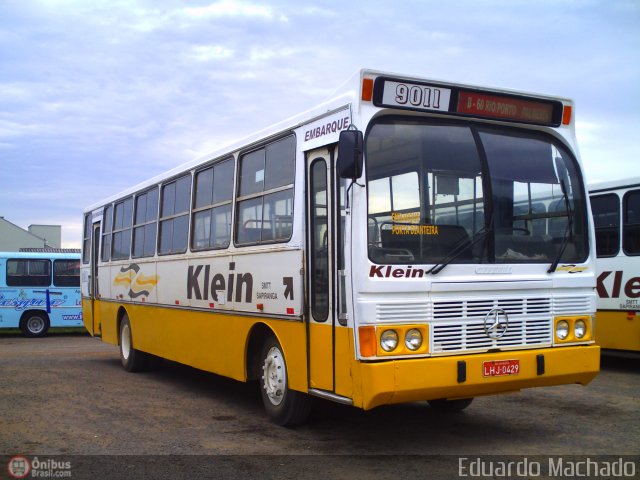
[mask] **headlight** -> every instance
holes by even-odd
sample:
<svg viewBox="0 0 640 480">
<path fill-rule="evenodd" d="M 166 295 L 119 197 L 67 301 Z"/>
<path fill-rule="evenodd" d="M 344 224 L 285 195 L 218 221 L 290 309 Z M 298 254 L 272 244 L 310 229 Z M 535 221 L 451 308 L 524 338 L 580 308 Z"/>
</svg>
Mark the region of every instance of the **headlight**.
<svg viewBox="0 0 640 480">
<path fill-rule="evenodd" d="M 397 347 L 398 343 L 398 335 L 395 330 L 385 330 L 381 335 L 380 340 L 380 344 L 383 350 L 387 352 L 391 352 Z"/>
<path fill-rule="evenodd" d="M 587 328 L 586 323 L 582 320 L 578 320 L 575 322 L 574 331 L 575 336 L 577 339 L 581 339 L 586 335 L 587 331 Z"/>
<path fill-rule="evenodd" d="M 418 350 L 422 345 L 423 340 L 421 332 L 417 329 L 411 329 L 406 332 L 405 337 L 405 344 L 408 349 L 412 351 Z"/>
<path fill-rule="evenodd" d="M 556 335 L 560 340 L 564 340 L 568 337 L 569 331 L 569 323 L 564 320 L 560 320 L 556 325 Z"/>
</svg>

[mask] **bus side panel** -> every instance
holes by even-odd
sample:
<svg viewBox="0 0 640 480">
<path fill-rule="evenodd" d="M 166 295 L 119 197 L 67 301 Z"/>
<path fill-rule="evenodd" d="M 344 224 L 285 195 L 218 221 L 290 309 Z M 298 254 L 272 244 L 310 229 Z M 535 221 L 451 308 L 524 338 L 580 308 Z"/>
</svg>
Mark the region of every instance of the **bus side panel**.
<svg viewBox="0 0 640 480">
<path fill-rule="evenodd" d="M 335 393 L 347 398 L 353 398 L 354 394 L 357 366 L 354 349 L 354 336 L 352 328 L 338 326 L 335 330 Z M 348 364 L 349 368 L 342 368 Z"/>
<path fill-rule="evenodd" d="M 49 318 L 51 327 L 62 327 L 75 328 L 84 326 L 83 321 L 80 297 L 80 289 L 75 287 L 51 287 L 50 292 L 50 307 Z"/>
<path fill-rule="evenodd" d="M 131 325 L 134 348 L 174 361 L 200 369 L 246 382 L 246 351 L 251 329 L 258 323 L 265 324 L 274 332 L 284 351 L 288 369 L 290 388 L 307 392 L 306 330 L 303 322 L 292 320 L 281 320 L 166 307 L 127 304 L 123 306 L 127 312 Z M 117 324 L 118 302 L 99 302 L 102 321 L 102 339 L 109 343 L 118 344 Z"/>
<path fill-rule="evenodd" d="M 640 351 L 640 317 L 636 311 L 631 312 L 623 311 L 606 311 L 598 310 L 596 320 L 596 343 L 605 349 L 609 349 L 633 351 Z"/>
<path fill-rule="evenodd" d="M 12 288 L 0 288 L 0 328 L 18 328 L 20 320 L 24 308 L 20 306 L 20 289 Z"/>
</svg>

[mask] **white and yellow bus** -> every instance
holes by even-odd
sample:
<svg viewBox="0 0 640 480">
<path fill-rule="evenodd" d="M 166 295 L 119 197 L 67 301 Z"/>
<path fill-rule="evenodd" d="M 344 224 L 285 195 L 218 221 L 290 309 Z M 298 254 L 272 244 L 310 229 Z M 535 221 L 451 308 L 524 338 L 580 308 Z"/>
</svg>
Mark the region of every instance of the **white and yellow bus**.
<svg viewBox="0 0 640 480">
<path fill-rule="evenodd" d="M 598 324 L 596 341 L 601 348 L 623 352 L 640 352 L 640 177 L 615 181 L 596 183 L 589 186 L 591 205 L 594 221 L 596 238 L 597 268 L 597 287 L 598 301 L 597 316 Z"/>
<path fill-rule="evenodd" d="M 91 206 L 85 210 L 82 279 L 84 322 L 91 334 L 120 347 L 122 364 L 129 372 L 145 368 L 151 354 L 242 381 L 259 380 L 266 412 L 278 424 L 291 425 L 305 421 L 314 396 L 366 409 L 386 404 L 427 400 L 434 409 L 460 410 L 476 396 L 511 392 L 530 387 L 590 382 L 599 372 L 599 348 L 593 342 L 593 318 L 596 309 L 593 229 L 574 133 L 573 103 L 566 99 L 361 70 L 333 100 Z M 554 207 L 538 210 L 539 198 Z"/>
</svg>

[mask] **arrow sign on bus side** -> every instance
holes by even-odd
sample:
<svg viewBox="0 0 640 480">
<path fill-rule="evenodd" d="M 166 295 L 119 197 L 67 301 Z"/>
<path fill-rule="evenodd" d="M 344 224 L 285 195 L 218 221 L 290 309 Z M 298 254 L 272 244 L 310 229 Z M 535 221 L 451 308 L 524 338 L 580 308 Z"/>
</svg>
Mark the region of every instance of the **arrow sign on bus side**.
<svg viewBox="0 0 640 480">
<path fill-rule="evenodd" d="M 285 299 L 289 299 L 292 300 L 294 299 L 293 286 L 293 277 L 283 277 L 283 284 L 285 287 L 284 295 Z"/>
</svg>

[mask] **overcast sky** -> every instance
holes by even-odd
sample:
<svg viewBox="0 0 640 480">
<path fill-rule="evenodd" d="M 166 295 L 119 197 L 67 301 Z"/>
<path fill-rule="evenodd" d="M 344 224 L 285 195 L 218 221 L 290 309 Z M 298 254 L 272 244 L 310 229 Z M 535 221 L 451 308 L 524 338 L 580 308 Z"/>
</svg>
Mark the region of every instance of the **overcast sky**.
<svg viewBox="0 0 640 480">
<path fill-rule="evenodd" d="M 171 0 L 0 0 L 0 215 L 25 228 L 31 224 L 63 224 L 63 247 L 80 247 L 82 208 L 243 136 L 316 105 L 362 67 L 434 78 L 567 96 L 576 100 L 577 132 L 588 182 L 640 176 L 640 0 L 498 0 L 344 1 L 288 0 L 276 1 L 224 0 L 183 1 Z"/>
</svg>

